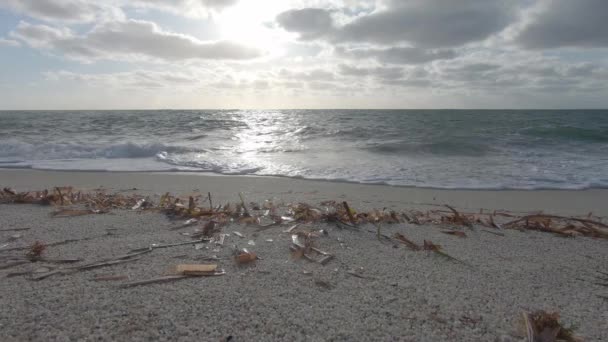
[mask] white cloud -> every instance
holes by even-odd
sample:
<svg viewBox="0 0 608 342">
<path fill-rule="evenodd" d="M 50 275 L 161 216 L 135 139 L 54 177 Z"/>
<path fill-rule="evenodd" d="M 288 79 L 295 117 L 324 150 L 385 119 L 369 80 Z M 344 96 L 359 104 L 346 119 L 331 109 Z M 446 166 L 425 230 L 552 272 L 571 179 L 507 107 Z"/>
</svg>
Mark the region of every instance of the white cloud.
<svg viewBox="0 0 608 342">
<path fill-rule="evenodd" d="M 91 22 L 102 19 L 111 19 L 124 18 L 122 11 L 117 7 L 88 0 L 0 0 L 0 6 L 11 9 L 16 12 L 32 18 L 47 21 L 60 21 L 76 23 L 85 22 Z"/>
<path fill-rule="evenodd" d="M 2 38 L 0 38 L 0 46 L 15 47 L 21 46 L 20 45 L 18 41 Z"/>
<path fill-rule="evenodd" d="M 121 4 L 126 7 L 145 8 L 152 8 L 169 12 L 186 17 L 204 17 L 209 15 L 210 11 L 219 11 L 237 4 L 240 0 L 132 0 L 128 1 L 125 1 Z"/>
<path fill-rule="evenodd" d="M 170 61 L 195 59 L 228 60 L 243 60 L 256 58 L 262 55 L 259 50 L 236 43 L 227 41 L 204 42 L 190 36 L 164 31 L 154 23 L 146 21 L 129 20 L 121 21 L 103 22 L 84 35 L 76 35 L 67 29 L 59 29 L 44 25 L 36 25 L 25 22 L 20 22 L 17 28 L 11 33 L 12 37 L 19 39 L 32 47 L 45 49 L 62 54 L 69 58 L 85 61 L 91 61 L 99 59 L 120 60 L 148 59 Z"/>
<path fill-rule="evenodd" d="M 58 71 L 45 72 L 44 75 L 47 80 L 56 82 L 67 81 L 82 83 L 83 86 L 97 87 L 128 88 L 138 90 L 150 90 L 162 88 L 168 88 L 172 89 L 184 87 L 192 87 L 201 84 L 201 76 L 197 73 L 190 73 L 161 71 L 139 70 L 117 73 L 95 74 L 76 73 L 68 71 L 62 70 Z"/>
</svg>

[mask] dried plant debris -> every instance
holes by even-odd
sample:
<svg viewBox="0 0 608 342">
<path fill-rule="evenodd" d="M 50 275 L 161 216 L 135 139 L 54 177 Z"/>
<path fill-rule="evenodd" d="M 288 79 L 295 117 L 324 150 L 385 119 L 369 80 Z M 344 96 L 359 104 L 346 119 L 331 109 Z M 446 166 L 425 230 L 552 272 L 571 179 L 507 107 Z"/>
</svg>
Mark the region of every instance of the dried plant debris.
<svg viewBox="0 0 608 342">
<path fill-rule="evenodd" d="M 95 276 L 92 280 L 94 281 L 101 282 L 118 281 L 130 279 L 127 275 L 109 274 L 102 274 Z"/>
<path fill-rule="evenodd" d="M 41 259 L 43 254 L 47 247 L 47 245 L 42 242 L 38 241 L 36 241 L 30 246 L 28 252 L 27 250 L 26 257 L 31 261 L 36 261 Z"/>
<path fill-rule="evenodd" d="M 466 238 L 467 236 L 465 232 L 460 231 L 456 231 L 452 230 L 453 231 L 440 231 L 445 234 L 450 235 L 456 236 L 460 238 Z"/>
<path fill-rule="evenodd" d="M 101 188 L 89 192 L 79 191 L 72 187 L 57 187 L 49 190 L 20 192 L 10 188 L 3 188 L 0 192 L 0 203 L 11 204 L 34 204 L 56 206 L 82 206 L 78 208 L 61 208 L 53 213 L 53 217 L 68 217 L 107 213 L 114 209 L 161 212 L 172 218 L 187 220 L 181 225 L 173 229 L 179 229 L 200 224 L 202 228 L 194 237 L 209 237 L 217 233 L 226 225 L 231 222 L 250 225 L 257 225 L 260 231 L 294 221 L 301 223 L 315 223 L 324 222 L 333 223 L 343 229 L 359 230 L 359 226 L 366 224 L 393 224 L 406 223 L 420 225 L 448 225 L 471 228 L 477 226 L 500 230 L 505 229 L 532 230 L 547 232 L 566 237 L 584 236 L 608 239 L 608 225 L 591 213 L 582 217 L 568 217 L 537 213 L 530 215 L 523 215 L 501 211 L 488 211 L 480 210 L 477 214 L 460 211 L 449 205 L 443 205 L 447 209 L 397 211 L 388 209 L 365 211 L 357 211 L 345 201 L 325 201 L 316 206 L 307 203 L 277 204 L 272 201 L 265 201 L 262 205 L 255 203 L 246 204 L 243 194 L 239 194 L 239 202 L 212 206 L 210 193 L 205 199 L 201 194 L 181 197 L 165 193 L 156 202 L 151 198 L 136 194 L 110 193 Z"/>
<path fill-rule="evenodd" d="M 310 261 L 325 265 L 334 258 L 334 255 L 319 249 L 314 246 L 314 239 L 318 238 L 319 234 L 316 232 L 311 232 L 301 231 L 292 235 L 292 245 L 290 249 L 292 253 L 292 257 L 297 260 L 298 259 L 304 258 Z"/>
<path fill-rule="evenodd" d="M 559 313 L 555 312 L 549 312 L 540 310 L 531 313 L 525 312 L 522 313 L 523 325 L 528 342 L 554 342 L 558 341 L 575 342 L 579 342 L 583 340 L 574 336 L 573 328 L 565 328 L 559 321 Z"/>
<path fill-rule="evenodd" d="M 423 246 L 423 250 L 435 253 L 436 254 L 443 257 L 456 262 L 471 267 L 469 266 L 472 266 L 465 262 L 451 256 L 443 251 L 441 246 L 433 243 L 433 242 L 426 240 L 424 240 Z"/>
<path fill-rule="evenodd" d="M 255 253 L 251 252 L 244 248 L 243 249 L 235 251 L 234 255 L 234 259 L 236 263 L 240 265 L 247 264 L 254 262 L 258 259 L 258 257 Z"/>
<path fill-rule="evenodd" d="M 218 264 L 180 264 L 175 266 L 174 273 L 177 274 L 182 275 L 195 276 L 214 275 L 217 270 Z"/>
<path fill-rule="evenodd" d="M 405 245 L 414 251 L 418 251 L 422 249 L 422 247 L 410 240 L 403 235 L 399 233 L 396 233 L 394 237 L 397 241 Z"/>
</svg>

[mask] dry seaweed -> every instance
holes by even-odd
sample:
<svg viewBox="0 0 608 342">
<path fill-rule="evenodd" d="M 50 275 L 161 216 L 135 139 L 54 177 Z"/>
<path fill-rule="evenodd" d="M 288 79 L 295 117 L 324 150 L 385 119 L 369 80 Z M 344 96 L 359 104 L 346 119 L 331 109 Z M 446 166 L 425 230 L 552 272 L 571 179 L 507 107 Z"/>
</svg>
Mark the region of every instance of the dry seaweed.
<svg viewBox="0 0 608 342">
<path fill-rule="evenodd" d="M 423 245 L 423 250 L 435 253 L 436 254 L 447 259 L 451 260 L 464 265 L 471 267 L 471 265 L 465 262 L 451 256 L 443 251 L 441 246 L 433 243 L 432 241 L 424 240 Z"/>
<path fill-rule="evenodd" d="M 26 254 L 26 258 L 30 260 L 31 261 L 36 261 L 41 259 L 42 255 L 47 248 L 47 245 L 42 242 L 38 241 L 35 241 L 29 248 L 29 249 Z"/>
<path fill-rule="evenodd" d="M 425 224 L 434 225 L 449 224 L 471 228 L 476 225 L 499 229 L 533 230 L 552 233 L 565 237 L 585 236 L 608 239 L 608 225 L 590 213 L 583 217 L 568 217 L 538 213 L 521 216 L 513 213 L 481 210 L 477 213 L 465 213 L 449 205 L 444 205 L 448 210 L 411 211 L 373 210 L 366 212 L 355 212 L 346 202 L 326 201 L 318 208 L 306 203 L 301 203 L 278 206 L 268 200 L 261 206 L 255 203 L 252 208 L 259 209 L 254 213 L 247 207 L 243 194 L 239 193 L 240 203 L 234 205 L 229 203 L 214 209 L 210 193 L 208 193 L 209 207 L 201 207 L 200 202 L 201 195 L 190 196 L 182 198 L 165 193 L 156 204 L 152 199 L 135 194 L 126 195 L 118 193 L 110 194 L 101 189 L 91 192 L 80 192 L 71 187 L 58 187 L 49 190 L 20 192 L 5 187 L 0 193 L 0 203 L 20 203 L 59 206 L 82 205 L 87 209 L 60 209 L 55 216 L 76 216 L 108 212 L 113 209 L 134 209 L 144 211 L 162 212 L 172 218 L 182 218 L 188 220 L 205 218 L 204 222 L 213 222 L 220 227 L 230 222 L 234 221 L 244 224 L 258 225 L 260 230 L 283 224 L 293 220 L 308 223 L 326 222 L 335 223 L 339 228 L 358 230 L 357 224 L 397 224 L 404 221 L 413 224 Z M 260 218 L 269 217 L 274 222 L 270 224 L 261 224 Z M 508 222 L 499 222 L 499 218 L 513 218 Z M 215 231 L 205 236 L 211 236 L 219 231 Z M 186 228 L 185 224 L 174 229 Z M 193 225 L 195 221 L 185 221 Z"/>
<path fill-rule="evenodd" d="M 524 311 L 522 314 L 525 330 L 525 334 L 528 342 L 553 342 L 557 341 L 576 342 L 582 341 L 581 339 L 574 336 L 573 329 L 564 327 L 559 321 L 559 313 L 555 312 L 548 312 L 541 310 L 530 313 Z"/>
<path fill-rule="evenodd" d="M 408 239 L 403 235 L 399 233 L 396 233 L 394 236 L 395 239 L 399 242 L 406 245 L 408 247 L 412 250 L 414 251 L 418 251 L 422 249 L 421 247 L 412 241 Z"/>
<path fill-rule="evenodd" d="M 467 238 L 467 236 L 465 232 L 459 231 L 440 231 L 445 234 L 450 235 L 456 236 L 460 238 Z"/>
</svg>

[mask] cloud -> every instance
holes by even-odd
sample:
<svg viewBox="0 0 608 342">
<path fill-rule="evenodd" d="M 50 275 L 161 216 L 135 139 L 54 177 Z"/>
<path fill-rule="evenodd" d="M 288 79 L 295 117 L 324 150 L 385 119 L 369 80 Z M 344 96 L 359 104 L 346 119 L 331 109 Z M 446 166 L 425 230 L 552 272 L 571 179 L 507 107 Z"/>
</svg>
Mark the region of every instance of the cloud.
<svg viewBox="0 0 608 342">
<path fill-rule="evenodd" d="M 365 42 L 381 44 L 409 43 L 415 46 L 436 48 L 458 46 L 477 41 L 483 40 L 507 27 L 514 19 L 516 1 L 488 0 L 454 0 L 450 1 L 436 0 L 391 0 L 386 9 L 358 19 L 340 29 L 335 35 L 334 40 L 345 42 Z"/>
<path fill-rule="evenodd" d="M 228 7 L 236 5 L 240 0 L 132 0 L 123 2 L 125 6 L 134 7 L 153 8 L 168 11 L 180 15 L 190 17 L 199 17 L 208 15 L 210 10 L 213 11 L 220 11 Z"/>
<path fill-rule="evenodd" d="M 448 59 L 456 58 L 456 52 L 450 49 L 436 50 L 429 50 L 412 47 L 371 48 L 360 48 L 348 49 L 340 47 L 335 50 L 340 55 L 346 57 L 360 59 L 369 58 L 373 58 L 382 63 L 397 64 L 424 64 L 435 60 Z"/>
<path fill-rule="evenodd" d="M 567 47 L 608 47 L 608 22 L 606 18 L 608 11 L 608 0 L 543 0 L 541 11 L 532 17 L 530 21 L 515 39 L 521 46 L 531 49 L 545 49 Z"/>
<path fill-rule="evenodd" d="M 135 89 L 153 89 L 183 87 L 192 87 L 200 84 L 200 75 L 187 74 L 176 72 L 167 72 L 143 70 L 138 70 L 126 72 L 99 74 L 92 74 L 76 73 L 63 70 L 44 73 L 45 78 L 50 81 L 69 81 L 82 83 L 88 86 L 100 86 L 104 87 L 106 86 Z"/>
<path fill-rule="evenodd" d="M 0 47 L 3 46 L 12 47 L 16 47 L 20 46 L 19 42 L 15 41 L 16 40 L 11 40 L 3 38 L 0 38 Z"/>
<path fill-rule="evenodd" d="M 372 77 L 387 80 L 401 79 L 404 75 L 404 71 L 402 68 L 394 67 L 359 67 L 343 64 L 339 65 L 339 70 L 340 74 L 345 76 L 364 77 Z"/>
<path fill-rule="evenodd" d="M 59 29 L 44 25 L 36 25 L 21 21 L 15 30 L 11 32 L 11 36 L 20 40 L 35 48 L 46 49 L 56 53 L 60 53 L 69 58 L 85 61 L 101 59 L 120 60 L 146 59 L 170 61 L 197 59 L 212 59 L 245 60 L 262 56 L 259 50 L 236 43 L 227 41 L 204 42 L 190 36 L 164 31 L 152 22 L 135 20 L 121 21 L 105 22 L 95 27 L 87 34 L 78 36 L 67 29 Z"/>
<path fill-rule="evenodd" d="M 41 20 L 48 21 L 61 21 L 78 23 L 79 22 L 92 22 L 100 18 L 123 18 L 124 16 L 122 12 L 119 8 L 106 5 L 100 5 L 95 2 L 84 0 L 2 0 L 0 6 L 6 7 L 18 13 Z"/>
<path fill-rule="evenodd" d="M 292 32 L 300 34 L 300 38 L 304 40 L 308 40 L 320 37 L 324 35 L 332 29 L 333 25 L 333 20 L 329 10 L 318 8 L 303 8 L 305 9 L 290 10 L 279 14 L 276 18 L 277 23 L 288 32 Z"/>
<path fill-rule="evenodd" d="M 290 81 L 334 81 L 335 77 L 334 73 L 323 69 L 317 68 L 317 69 L 298 71 L 283 69 L 279 71 L 278 75 L 283 78 Z"/>
</svg>

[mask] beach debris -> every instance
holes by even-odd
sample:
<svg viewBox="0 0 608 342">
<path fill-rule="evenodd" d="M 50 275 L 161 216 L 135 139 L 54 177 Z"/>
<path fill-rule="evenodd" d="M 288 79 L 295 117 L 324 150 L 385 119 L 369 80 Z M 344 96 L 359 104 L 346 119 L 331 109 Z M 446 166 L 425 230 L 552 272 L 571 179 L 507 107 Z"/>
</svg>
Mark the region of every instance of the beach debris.
<svg viewBox="0 0 608 342">
<path fill-rule="evenodd" d="M 29 260 L 20 260 L 16 261 L 10 261 L 3 264 L 0 264 L 0 270 L 2 270 L 18 266 L 31 263 L 31 261 Z"/>
<path fill-rule="evenodd" d="M 30 228 L 10 228 L 6 229 L 0 229 L 0 232 L 4 232 L 17 231 L 24 231 L 32 229 Z"/>
<path fill-rule="evenodd" d="M 50 214 L 51 216 L 56 218 L 67 217 L 73 217 L 89 215 L 94 214 L 104 214 L 110 212 L 105 210 L 83 209 L 61 209 L 56 211 L 55 211 Z"/>
<path fill-rule="evenodd" d="M 7 241 L 12 242 L 17 240 L 23 237 L 23 235 L 21 234 L 15 234 L 8 237 Z"/>
<path fill-rule="evenodd" d="M 453 212 L 453 216 L 442 217 L 443 220 L 450 223 L 462 225 L 472 228 L 473 226 L 470 219 L 466 216 L 460 213 L 454 208 L 451 206 L 446 204 L 445 206 Z"/>
<path fill-rule="evenodd" d="M 357 222 L 354 215 L 356 214 L 349 206 L 347 202 L 343 200 L 343 204 L 349 219 L 351 223 L 355 226 L 357 225 Z"/>
<path fill-rule="evenodd" d="M 175 275 L 169 275 L 156 278 L 149 279 L 130 282 L 121 284 L 119 287 L 122 288 L 128 288 L 145 285 L 156 284 L 185 279 L 190 278 L 197 277 L 222 276 L 226 274 L 224 270 L 217 270 L 219 271 L 210 272 L 203 274 Z"/>
<path fill-rule="evenodd" d="M 228 234 L 220 234 L 216 236 L 215 235 L 212 239 L 211 237 L 210 243 L 215 243 L 213 244 L 218 245 L 220 246 L 224 244 L 225 239 Z"/>
<path fill-rule="evenodd" d="M 499 232 L 495 232 L 483 229 L 480 231 L 491 234 L 498 236 L 504 237 L 506 235 L 504 234 Z"/>
<path fill-rule="evenodd" d="M 249 250 L 245 249 L 237 250 L 234 254 L 234 258 L 236 263 L 239 264 L 247 264 L 256 261 L 258 258 L 256 254 L 252 252 L 247 251 Z"/>
<path fill-rule="evenodd" d="M 361 267 L 354 269 L 350 269 L 345 272 L 350 275 L 358 278 L 372 280 L 376 279 L 376 278 L 368 276 L 366 276 L 363 274 L 362 274 L 364 270 L 362 267 Z"/>
<path fill-rule="evenodd" d="M 106 259 L 89 263 L 84 265 L 76 266 L 65 268 L 61 268 L 48 272 L 33 276 L 31 279 L 34 280 L 41 280 L 57 274 L 67 274 L 79 271 L 86 271 L 99 268 L 135 261 L 139 260 L 139 256 L 148 253 L 152 252 L 152 248 L 147 250 L 128 254 L 111 259 Z"/>
<path fill-rule="evenodd" d="M 103 275 L 98 275 L 93 278 L 92 280 L 95 281 L 118 281 L 125 280 L 129 279 L 129 276 L 125 275 L 109 274 L 101 274 Z"/>
<path fill-rule="evenodd" d="M 175 227 L 171 228 L 171 230 L 177 230 L 193 226 L 199 222 L 199 220 L 195 218 L 193 218 L 186 220 L 182 225 Z"/>
<path fill-rule="evenodd" d="M 242 193 L 239 193 L 239 196 L 241 200 L 241 205 L 244 212 L 244 216 L 247 217 L 251 217 L 251 214 L 249 212 L 245 203 L 244 197 Z"/>
<path fill-rule="evenodd" d="M 451 256 L 443 251 L 441 246 L 433 243 L 432 241 L 424 240 L 423 245 L 423 250 L 434 253 L 445 258 L 456 262 L 467 266 L 471 267 L 471 265 L 465 262 Z"/>
<path fill-rule="evenodd" d="M 334 255 L 314 247 L 313 239 L 318 237 L 317 233 L 313 232 L 298 232 L 292 235 L 292 245 L 289 247 L 292 253 L 292 257 L 297 260 L 298 259 L 304 258 L 310 261 L 325 265 L 334 258 Z"/>
<path fill-rule="evenodd" d="M 421 246 L 420 246 L 407 238 L 403 235 L 399 233 L 396 233 L 394 236 L 395 239 L 399 242 L 405 245 L 414 251 L 418 251 L 422 249 Z"/>
<path fill-rule="evenodd" d="M 33 262 L 41 259 L 42 255 L 47 248 L 47 245 L 42 242 L 38 241 L 35 241 L 29 248 L 29 249 L 26 254 L 26 258 Z"/>
<path fill-rule="evenodd" d="M 456 231 L 450 230 L 452 231 L 440 231 L 445 234 L 450 235 L 456 236 L 460 238 L 467 238 L 467 236 L 465 232 L 460 231 Z"/>
<path fill-rule="evenodd" d="M 244 238 L 244 235 L 241 233 L 237 231 L 233 231 L 233 234 L 238 237 L 240 238 Z"/>
<path fill-rule="evenodd" d="M 70 186 L 38 191 L 19 192 L 10 188 L 3 188 L 0 192 L 0 203 L 11 204 L 33 204 L 57 206 L 67 206 L 82 205 L 84 209 L 58 209 L 55 216 L 76 216 L 106 213 L 114 209 L 134 209 L 144 211 L 162 212 L 171 218 L 185 219 L 188 224 L 194 225 L 202 219 L 206 222 L 207 232 L 196 232 L 195 237 L 209 237 L 219 232 L 221 227 L 231 222 L 255 225 L 261 230 L 293 221 L 311 223 L 327 222 L 333 223 L 341 229 L 359 231 L 358 226 L 365 224 L 397 224 L 405 221 L 411 224 L 443 225 L 448 224 L 472 228 L 477 225 L 498 230 L 506 229 L 533 230 L 551 233 L 566 237 L 586 236 L 596 238 L 608 239 L 608 224 L 602 222 L 602 219 L 590 213 L 582 217 L 569 217 L 537 213 L 522 215 L 501 211 L 481 210 L 475 213 L 466 213 L 448 205 L 443 205 L 447 210 L 440 209 L 423 211 L 413 210 L 400 212 L 386 209 L 357 212 L 351 208 L 346 201 L 323 201 L 318 208 L 306 203 L 276 205 L 271 201 L 267 201 L 262 205 L 256 204 L 252 205 L 253 211 L 247 206 L 243 194 L 239 193 L 240 203 L 213 206 L 210 193 L 208 193 L 209 207 L 202 207 L 200 201 L 201 195 L 178 197 L 165 192 L 155 204 L 150 198 L 135 194 L 109 193 L 104 189 L 98 189 L 88 192 L 79 191 Z M 271 224 L 262 224 L 260 218 L 272 218 Z M 183 225 L 173 228 L 178 229 L 187 227 Z M 505 222 L 505 218 L 511 218 L 510 222 Z"/>
<path fill-rule="evenodd" d="M 539 310 L 531 313 L 527 312 L 522 312 L 523 324 L 527 341 L 528 342 L 553 342 L 557 341 L 576 342 L 582 341 L 582 339 L 575 337 L 572 328 L 565 328 L 559 321 L 560 316 L 558 312 L 548 312 L 543 310 Z"/>
<path fill-rule="evenodd" d="M 255 246 L 256 244 L 254 240 L 249 240 L 247 244 L 251 246 Z"/>
<path fill-rule="evenodd" d="M 175 266 L 174 273 L 177 274 L 195 276 L 212 275 L 216 272 L 218 265 L 216 264 L 180 264 Z"/>
<path fill-rule="evenodd" d="M 290 233 L 295 229 L 299 227 L 299 224 L 296 224 L 283 231 L 283 233 Z"/>
<path fill-rule="evenodd" d="M 326 290 L 330 290 L 334 288 L 335 286 L 330 283 L 329 281 L 319 279 L 315 279 L 317 280 L 314 280 L 314 284 Z"/>
<path fill-rule="evenodd" d="M 134 253 L 145 252 L 150 251 L 154 249 L 159 249 L 175 247 L 187 245 L 195 245 L 201 243 L 209 242 L 211 240 L 209 239 L 201 239 L 199 240 L 186 242 L 182 242 L 170 244 L 165 244 L 161 245 L 157 244 L 153 244 L 147 247 L 140 248 L 131 250 L 130 253 Z"/>
</svg>

